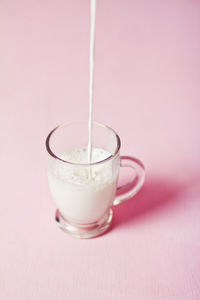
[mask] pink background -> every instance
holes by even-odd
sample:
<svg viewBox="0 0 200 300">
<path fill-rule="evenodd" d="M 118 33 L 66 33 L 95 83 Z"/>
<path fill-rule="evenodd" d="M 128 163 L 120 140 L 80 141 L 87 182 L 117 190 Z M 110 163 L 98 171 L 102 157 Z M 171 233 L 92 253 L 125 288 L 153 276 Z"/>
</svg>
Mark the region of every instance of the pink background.
<svg viewBox="0 0 200 300">
<path fill-rule="evenodd" d="M 122 154 L 132 154 L 142 159 L 146 167 L 146 182 L 140 193 L 133 199 L 115 208 L 115 217 L 111 231 L 103 236 L 92 240 L 78 240 L 72 238 L 58 229 L 54 220 L 55 207 L 50 197 L 46 180 L 44 140 L 50 129 L 63 122 L 88 119 L 88 69 L 89 29 L 89 1 L 75 0 L 48 1 L 2 0 L 0 6 L 0 176 L 1 195 L 0 200 L 0 300 L 44 299 L 75 300 L 80 299 L 129 300 L 189 300 L 200 299 L 200 155 L 200 0 L 153 1 L 133 1 L 99 0 L 97 13 L 95 91 L 94 118 L 116 129 L 122 139 Z"/>
</svg>

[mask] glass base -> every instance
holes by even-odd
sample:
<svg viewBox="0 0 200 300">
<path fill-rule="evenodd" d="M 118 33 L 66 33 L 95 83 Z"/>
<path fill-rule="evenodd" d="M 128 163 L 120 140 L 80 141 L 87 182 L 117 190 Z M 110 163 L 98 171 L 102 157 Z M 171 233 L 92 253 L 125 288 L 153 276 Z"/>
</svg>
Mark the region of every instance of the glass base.
<svg viewBox="0 0 200 300">
<path fill-rule="evenodd" d="M 74 237 L 87 239 L 88 238 L 92 238 L 102 234 L 106 231 L 107 231 L 110 226 L 112 221 L 113 213 L 112 209 L 109 210 L 107 214 L 103 217 L 103 219 L 97 222 L 88 224 L 80 225 L 80 224 L 76 226 L 71 224 L 71 223 L 62 216 L 58 209 L 57 208 L 55 216 L 55 219 L 57 223 L 60 228 Z"/>
</svg>

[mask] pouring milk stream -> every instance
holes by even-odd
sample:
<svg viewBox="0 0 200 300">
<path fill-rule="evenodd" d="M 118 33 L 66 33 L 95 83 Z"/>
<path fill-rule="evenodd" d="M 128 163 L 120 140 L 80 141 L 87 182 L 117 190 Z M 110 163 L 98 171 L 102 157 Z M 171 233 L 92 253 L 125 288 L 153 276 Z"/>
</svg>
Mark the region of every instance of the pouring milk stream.
<svg viewBox="0 0 200 300">
<path fill-rule="evenodd" d="M 88 163 L 91 163 L 92 157 L 92 132 L 93 112 L 93 105 L 94 77 L 94 57 L 95 37 L 95 29 L 96 9 L 96 0 L 91 0 L 90 3 L 90 14 L 91 18 L 90 29 L 90 59 L 89 86 L 89 116 L 88 127 L 89 131 L 88 150 Z"/>
</svg>

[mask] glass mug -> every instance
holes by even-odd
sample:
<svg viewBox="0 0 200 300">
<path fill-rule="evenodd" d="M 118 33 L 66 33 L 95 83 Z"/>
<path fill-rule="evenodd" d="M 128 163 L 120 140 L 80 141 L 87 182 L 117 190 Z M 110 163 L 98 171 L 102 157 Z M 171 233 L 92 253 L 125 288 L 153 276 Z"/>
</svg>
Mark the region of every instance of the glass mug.
<svg viewBox="0 0 200 300">
<path fill-rule="evenodd" d="M 99 161 L 88 163 L 86 158 L 84 163 L 66 161 L 64 153 L 69 153 L 75 149 L 85 149 L 85 154 L 87 154 L 88 136 L 88 121 L 84 122 L 74 122 L 58 126 L 50 132 L 46 140 L 48 181 L 52 197 L 57 207 L 55 218 L 60 228 L 74 236 L 80 238 L 90 238 L 101 234 L 107 230 L 111 224 L 113 214 L 112 207 L 132 197 L 139 191 L 143 184 L 145 175 L 144 166 L 139 160 L 129 156 L 120 156 L 120 139 L 114 130 L 105 125 L 95 122 L 93 123 L 92 142 L 92 147 L 98 149 L 102 149 L 108 152 L 107 157 Z M 131 181 L 131 189 L 126 190 L 127 184 L 118 188 L 117 185 L 120 167 L 131 167 L 134 171 L 134 177 Z M 117 189 L 120 189 L 120 195 L 116 195 Z"/>
</svg>

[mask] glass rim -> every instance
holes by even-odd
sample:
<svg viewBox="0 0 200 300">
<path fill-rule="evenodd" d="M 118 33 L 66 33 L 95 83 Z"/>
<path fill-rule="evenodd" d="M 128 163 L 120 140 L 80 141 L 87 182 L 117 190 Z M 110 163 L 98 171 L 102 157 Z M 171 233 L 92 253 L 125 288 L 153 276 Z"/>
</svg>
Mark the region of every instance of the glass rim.
<svg viewBox="0 0 200 300">
<path fill-rule="evenodd" d="M 72 121 L 74 122 L 64 123 L 63 123 L 54 128 L 48 135 L 46 139 L 45 146 L 46 144 L 46 149 L 50 156 L 54 157 L 53 158 L 58 160 L 66 164 L 77 166 L 92 166 L 100 164 L 108 161 L 116 157 L 119 152 L 121 146 L 121 142 L 118 134 L 110 127 L 104 124 L 99 122 L 93 121 L 93 124 L 97 125 L 113 132 L 116 138 L 117 142 L 117 146 L 115 152 L 106 158 L 97 162 L 91 163 L 78 163 L 70 162 L 61 158 L 58 156 L 51 150 L 50 143 L 51 136 L 60 128 L 69 126 L 75 124 L 87 123 L 88 125 L 88 121 Z"/>
</svg>

